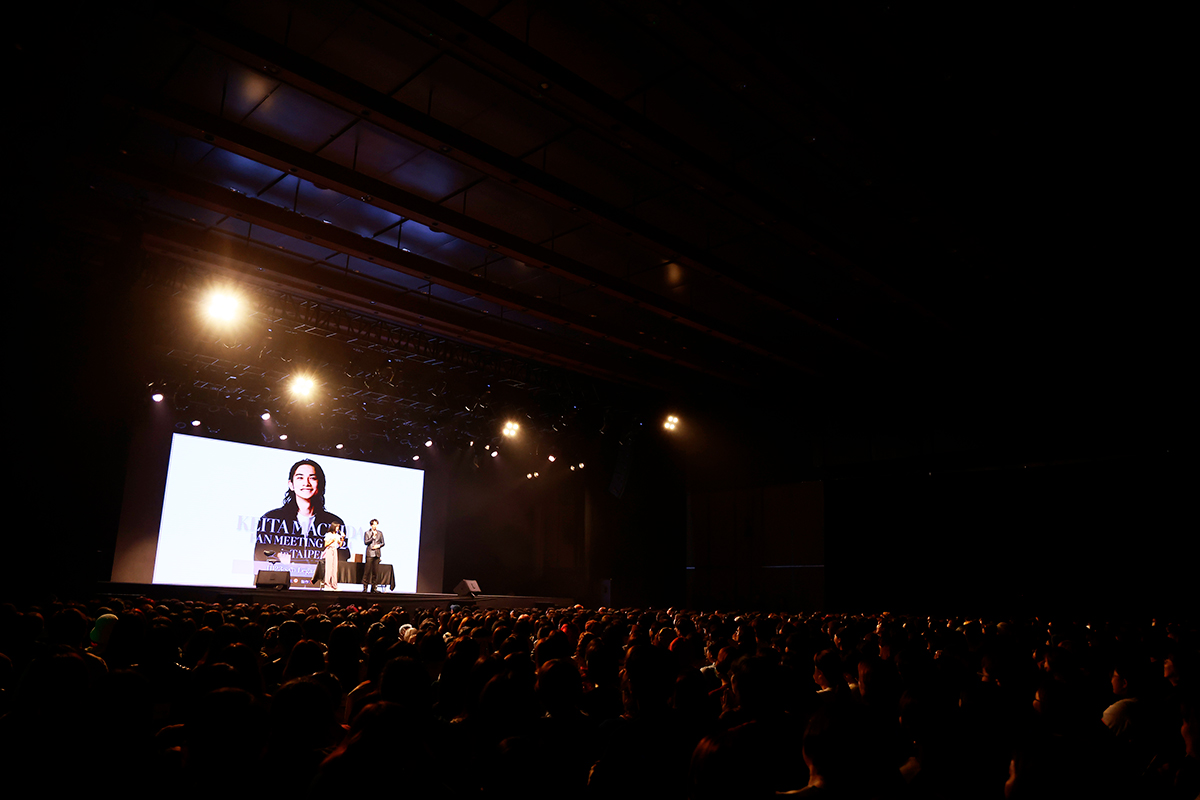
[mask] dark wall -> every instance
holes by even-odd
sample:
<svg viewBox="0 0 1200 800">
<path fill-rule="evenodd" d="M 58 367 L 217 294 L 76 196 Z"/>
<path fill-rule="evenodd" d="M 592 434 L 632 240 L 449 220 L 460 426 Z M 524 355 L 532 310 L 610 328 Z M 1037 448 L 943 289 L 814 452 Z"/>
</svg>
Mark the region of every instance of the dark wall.
<svg viewBox="0 0 1200 800">
<path fill-rule="evenodd" d="M 17 479 L 9 488 L 10 501 L 18 504 L 30 538 L 30 556 L 54 558 L 54 581 L 65 583 L 89 582 L 110 569 L 133 429 L 132 399 L 139 389 L 138 371 L 128 356 L 138 338 L 146 335 L 129 302 L 129 288 L 136 277 L 142 260 L 136 230 L 114 227 L 105 243 L 81 259 L 77 242 L 38 213 L 35 194 L 32 208 L 25 208 L 10 230 L 30 283 L 16 279 L 17 317 L 27 325 L 11 348 L 9 370 L 13 378 L 9 401 L 10 434 L 17 448 Z M 13 580 L 44 587 L 47 578 L 36 571 L 25 571 Z"/>
<path fill-rule="evenodd" d="M 717 412 L 684 414 L 688 433 L 673 440 L 687 474 L 689 497 L 688 604 L 742 609 L 764 606 L 845 611 L 895 609 L 944 614 L 1138 610 L 1165 615 L 1186 605 L 1191 529 L 1187 509 L 1178 397 L 1130 387 L 1081 400 L 1081 389 L 1055 395 L 1049 386 L 1013 385 L 1009 394 L 997 393 L 905 393 L 900 383 L 890 390 L 831 397 L 765 392 L 724 400 Z M 821 588 L 812 576 L 769 566 L 825 563 Z M 820 506 L 802 487 L 822 487 Z M 1140 392 L 1145 402 L 1122 402 Z M 824 606 L 814 598 L 819 587 L 824 590 Z"/>
<path fill-rule="evenodd" d="M 1106 613 L 1141 611 L 1166 615 L 1183 607 L 1190 558 L 1186 553 L 1189 526 L 1183 512 L 1184 485 L 1171 454 L 945 473 L 906 473 L 834 480 L 826 484 L 826 522 L 830 608 L 837 610 L 890 609 L 937 613 L 1028 613 L 1048 611 Z"/>
<path fill-rule="evenodd" d="M 534 480 L 526 479 L 525 465 L 513 463 L 517 456 L 483 457 L 477 468 L 467 453 L 461 451 L 448 456 L 444 590 L 449 592 L 461 579 L 476 579 L 485 594 L 542 594 L 561 587 L 559 577 L 577 572 L 582 564 L 581 546 L 583 535 L 582 501 L 586 476 L 572 473 L 564 477 L 559 470 Z"/>
<path fill-rule="evenodd" d="M 465 452 L 448 456 L 445 589 L 450 590 L 460 579 L 476 578 L 486 594 L 534 594 L 571 597 L 592 605 L 670 605 L 684 602 L 683 579 L 686 508 L 683 480 L 659 445 L 651 439 L 623 445 L 600 442 L 583 470 L 571 471 L 560 464 L 551 468 L 508 447 L 499 459 L 484 459 L 477 468 Z M 531 480 L 525 476 L 536 468 L 541 476 Z"/>
<path fill-rule="evenodd" d="M 824 607 L 825 571 L 824 492 L 822 483 L 814 481 L 777 486 L 699 492 L 689 495 L 688 520 L 688 606 L 696 608 L 738 608 L 820 610 Z"/>
<path fill-rule="evenodd" d="M 152 406 L 147 402 L 145 418 L 136 428 L 131 441 L 131 452 L 133 456 L 129 458 L 110 578 L 115 582 L 148 583 L 152 581 L 162 510 L 163 495 L 171 448 L 171 434 L 175 430 L 169 410 L 158 404 Z M 108 575 L 97 575 L 98 580 L 107 579 Z"/>
</svg>

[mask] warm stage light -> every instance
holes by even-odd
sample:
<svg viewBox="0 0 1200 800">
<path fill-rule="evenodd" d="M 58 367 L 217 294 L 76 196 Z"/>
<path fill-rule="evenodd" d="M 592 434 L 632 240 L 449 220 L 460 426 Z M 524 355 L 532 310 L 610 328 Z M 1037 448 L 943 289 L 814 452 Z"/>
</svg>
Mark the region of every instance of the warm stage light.
<svg viewBox="0 0 1200 800">
<path fill-rule="evenodd" d="M 151 396 L 152 401 L 157 403 L 162 401 L 165 397 L 160 393 L 156 393 Z"/>
<path fill-rule="evenodd" d="M 548 457 L 548 461 L 553 463 L 556 459 L 554 455 L 549 455 Z"/>
<path fill-rule="evenodd" d="M 197 427 L 201 425 L 201 421 L 199 420 L 194 420 L 190 423 L 193 427 Z"/>
<path fill-rule="evenodd" d="M 304 397 L 309 395 L 312 391 L 314 387 L 314 382 L 311 378 L 304 376 L 296 376 L 291 383 L 291 391 L 298 396 Z"/>
<path fill-rule="evenodd" d="M 339 443 L 337 444 L 336 445 L 336 449 L 341 450 L 345 447 L 343 443 Z"/>
<path fill-rule="evenodd" d="M 512 437 L 518 434 L 519 429 L 519 425 L 514 422 L 510 421 L 505 423 L 503 434 L 508 437 Z"/>
<path fill-rule="evenodd" d="M 232 321 L 237 314 L 240 302 L 236 296 L 221 292 L 214 292 L 208 299 L 207 313 L 211 318 L 225 322 Z"/>
<path fill-rule="evenodd" d="M 432 446 L 433 445 L 433 441 L 431 439 L 426 441 L 424 444 L 427 448 Z"/>
<path fill-rule="evenodd" d="M 575 471 L 576 469 L 577 468 L 573 465 L 571 465 L 570 468 L 571 471 Z"/>
<path fill-rule="evenodd" d="M 494 457 L 498 456 L 498 450 L 493 450 L 490 455 L 492 456 L 490 457 Z"/>
<path fill-rule="evenodd" d="M 666 420 L 663 424 L 664 429 L 671 430 L 675 430 L 679 422 L 679 418 L 670 414 L 666 419 Z"/>
<path fill-rule="evenodd" d="M 539 473 L 537 472 L 535 472 L 533 473 L 534 477 L 539 477 Z"/>
<path fill-rule="evenodd" d="M 532 473 L 527 473 L 527 479 L 532 479 L 533 475 Z"/>
<path fill-rule="evenodd" d="M 269 412 L 265 412 L 261 415 L 261 419 L 264 421 L 268 421 L 272 418 Z"/>
<path fill-rule="evenodd" d="M 415 462 L 420 460 L 420 456 L 418 455 L 414 455 L 411 459 Z"/>
<path fill-rule="evenodd" d="M 281 441 L 285 441 L 289 438 L 287 434 L 282 434 L 278 437 Z"/>
</svg>

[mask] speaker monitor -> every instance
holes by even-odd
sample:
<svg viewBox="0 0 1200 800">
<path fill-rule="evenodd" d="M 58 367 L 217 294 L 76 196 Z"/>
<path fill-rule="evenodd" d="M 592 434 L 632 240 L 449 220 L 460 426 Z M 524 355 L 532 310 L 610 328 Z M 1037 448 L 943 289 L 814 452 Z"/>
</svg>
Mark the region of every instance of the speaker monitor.
<svg viewBox="0 0 1200 800">
<path fill-rule="evenodd" d="M 481 593 L 479 585 L 475 580 L 465 579 L 458 583 L 454 589 L 454 593 L 460 596 L 476 596 Z"/>
<path fill-rule="evenodd" d="M 260 570 L 256 573 L 255 584 L 256 588 L 265 588 L 274 589 L 280 591 L 289 589 L 291 583 L 289 571 Z"/>
</svg>

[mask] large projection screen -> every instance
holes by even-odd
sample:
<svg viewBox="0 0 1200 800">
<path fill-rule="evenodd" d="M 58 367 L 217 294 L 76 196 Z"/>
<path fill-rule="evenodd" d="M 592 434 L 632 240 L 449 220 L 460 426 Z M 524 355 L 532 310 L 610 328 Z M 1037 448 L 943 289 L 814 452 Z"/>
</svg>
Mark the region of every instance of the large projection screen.
<svg viewBox="0 0 1200 800">
<path fill-rule="evenodd" d="M 172 439 L 152 583 L 230 587 L 253 587 L 256 572 L 263 569 L 290 570 L 294 589 L 308 587 L 320 552 L 320 541 L 330 520 L 343 521 L 351 556 L 364 553 L 363 535 L 373 517 L 379 520 L 386 539 L 381 561 L 393 567 L 398 592 L 416 592 L 424 475 L 421 470 L 375 464 L 330 456 L 236 443 L 175 433 Z M 307 459 L 316 463 L 324 474 L 324 513 L 315 515 L 310 528 L 303 530 L 283 510 L 292 465 Z"/>
</svg>

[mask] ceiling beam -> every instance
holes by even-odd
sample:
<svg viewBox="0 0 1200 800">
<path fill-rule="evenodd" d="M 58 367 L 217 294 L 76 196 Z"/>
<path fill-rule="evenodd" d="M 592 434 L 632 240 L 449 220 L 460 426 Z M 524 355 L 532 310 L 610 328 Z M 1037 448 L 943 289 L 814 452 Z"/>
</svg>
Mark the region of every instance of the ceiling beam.
<svg viewBox="0 0 1200 800">
<path fill-rule="evenodd" d="M 656 315 L 718 338 L 764 358 L 777 360 L 794 368 L 802 368 L 793 360 L 781 358 L 766 347 L 750 342 L 751 334 L 731 331 L 729 323 L 532 242 L 383 181 L 371 177 L 257 131 L 168 98 L 143 95 L 129 101 L 137 112 L 167 127 L 287 173 L 291 173 L 352 198 L 356 198 L 454 236 L 615 297 Z M 666 340 L 682 338 L 679 330 L 664 324 L 657 334 Z M 695 336 L 683 340 L 693 347 L 702 344 Z"/>
<path fill-rule="evenodd" d="M 146 221 L 142 241 L 148 251 L 182 262 L 219 270 L 245 282 L 310 297 L 397 324 L 580 373 L 618 383 L 633 382 L 663 390 L 678 388 L 659 366 L 647 370 L 616 353 L 534 331 L 444 303 L 435 308 L 427 297 L 346 274 L 338 274 L 224 235 L 158 220 Z"/>
<path fill-rule="evenodd" d="M 614 97 L 460 3 L 449 0 L 417 0 L 396 6 L 365 0 L 374 13 L 393 22 L 400 16 L 414 24 L 423 42 L 435 41 L 443 50 L 517 92 L 533 98 L 664 175 L 668 175 L 756 227 L 821 260 L 828 267 L 928 316 L 927 311 L 861 266 L 845 252 L 851 247 L 811 218 L 803 220 L 803 228 L 794 223 L 798 215 L 782 197 L 772 196 L 721 162 L 635 111 L 625 98 Z M 735 284 L 767 303 L 784 305 L 802 321 L 823 326 L 827 334 L 842 335 L 835 327 L 800 312 L 804 298 L 791 297 L 766 281 L 724 261 L 719 271 L 711 253 L 694 264 L 686 253 L 695 248 L 677 240 L 683 247 L 676 258 L 687 258 L 690 265 Z"/>
<path fill-rule="evenodd" d="M 741 384 L 747 381 L 742 374 L 712 363 L 705 355 L 706 348 L 681 348 L 677 351 L 664 348 L 661 341 L 641 342 L 639 333 L 609 322 L 592 318 L 542 299 L 533 297 L 435 261 L 358 235 L 335 226 L 204 181 L 140 161 L 128 155 L 95 155 L 84 164 L 127 182 L 164 192 L 177 199 L 306 241 L 476 297 L 581 331 L 596 338 L 666 362 L 679 364 L 711 376 Z"/>
<path fill-rule="evenodd" d="M 209 48 L 249 67 L 293 86 L 328 103 L 561 208 L 568 209 L 608 229 L 626 233 L 643 246 L 729 286 L 846 345 L 880 357 L 880 353 L 836 327 L 801 311 L 804 299 L 792 297 L 786 291 L 682 239 L 653 226 L 506 153 L 251 30 L 213 14 L 198 13 L 174 24 L 177 30 Z M 875 286 L 877 280 L 820 240 L 798 230 L 790 230 L 785 241 L 860 282 Z M 720 200 L 723 194 L 709 177 L 677 174 L 675 178 L 689 186 L 706 185 L 709 200 Z M 755 226 L 776 214 L 763 207 L 746 217 Z M 646 307 L 667 317 L 678 316 L 687 323 L 689 318 L 655 304 Z M 785 204 L 767 204 L 772 208 L 782 208 Z M 444 36 L 441 45 L 452 46 Z M 670 166 L 665 175 L 679 170 Z M 697 327 L 720 329 L 701 323 Z"/>
</svg>

